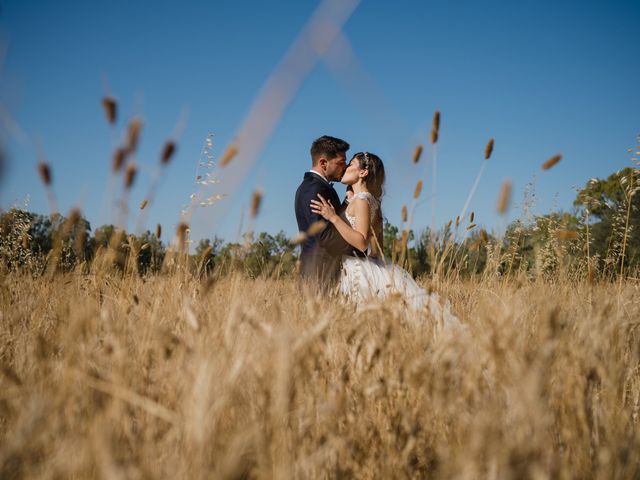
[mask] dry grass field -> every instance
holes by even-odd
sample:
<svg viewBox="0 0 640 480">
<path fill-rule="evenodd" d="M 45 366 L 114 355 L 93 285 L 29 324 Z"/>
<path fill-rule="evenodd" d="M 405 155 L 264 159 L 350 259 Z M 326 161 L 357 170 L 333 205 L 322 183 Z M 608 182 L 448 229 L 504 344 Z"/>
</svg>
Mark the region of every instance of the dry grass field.
<svg viewBox="0 0 640 480">
<path fill-rule="evenodd" d="M 560 8 L 509 17 L 511 8 L 467 10 L 463 16 L 481 22 L 473 29 L 439 20 L 442 7 L 415 26 L 427 33 L 423 54 L 412 25 L 394 21 L 387 6 L 382 30 L 366 12 L 363 34 L 352 44 L 344 27 L 359 1 L 322 1 L 261 86 L 237 131 L 228 130 L 270 58 L 260 50 L 260 73 L 234 69 L 254 61 L 250 35 L 278 49 L 287 32 L 261 37 L 250 16 L 272 31 L 276 21 L 293 22 L 271 9 L 268 17 L 228 6 L 202 28 L 178 15 L 176 7 L 145 9 L 139 23 L 133 9 L 115 8 L 115 23 L 103 13 L 84 17 L 68 8 L 52 14 L 23 13 L 27 42 L 9 55 L 8 85 L 21 94 L 3 95 L 16 106 L 39 89 L 31 79 L 22 95 L 21 77 L 53 79 L 15 115 L 28 122 L 24 133 L 0 103 L 0 133 L 17 137 L 14 151 L 35 153 L 50 216 L 15 207 L 0 212 L 0 480 L 169 479 L 455 479 L 459 480 L 640 479 L 640 134 L 630 152 L 632 163 L 605 179 L 591 178 L 577 193 L 572 210 L 536 215 L 536 179 L 564 158 L 553 150 L 525 187 L 518 220 L 507 223 L 513 187 L 509 170 L 521 178 L 539 149 L 526 150 L 550 131 L 543 149 L 565 144 L 578 182 L 618 163 L 620 124 L 632 118 L 629 83 L 615 68 L 618 57 L 627 75 L 630 57 L 622 47 L 610 51 L 597 34 L 621 39 L 628 13 Z M 386 165 L 396 169 L 409 146 L 387 140 L 398 132 L 423 144 L 413 145 L 412 170 L 399 169 L 397 179 L 412 180 L 395 193 L 404 203 L 399 228 L 385 223 L 376 249 L 396 264 L 412 267 L 422 287 L 448 301 L 464 328 L 444 328 L 442 319 L 411 310 L 400 295 L 357 307 L 338 296 L 319 293 L 297 279 L 295 247 L 327 225 L 319 220 L 292 238 L 255 233 L 268 172 L 303 171 L 300 152 L 273 150 L 258 164 L 277 130 L 321 121 L 325 114 L 330 128 L 359 137 L 335 116 L 353 108 L 356 126 L 373 124 L 372 148 L 395 153 Z M 409 128 L 422 105 L 431 105 L 430 89 L 443 96 L 436 100 L 464 117 L 451 130 L 453 135 L 489 119 L 481 130 L 510 136 L 492 174 L 503 176 L 496 209 L 503 223 L 492 232 L 473 199 L 495 145 L 492 136 L 476 162 L 465 147 L 439 161 L 440 110 L 434 112 L 430 136 L 418 136 L 424 124 Z M 229 143 L 220 151 L 209 132 L 197 159 L 191 194 L 181 208 L 174 239 L 166 202 L 154 205 L 178 148 L 192 149 L 191 137 L 185 136 L 186 107 L 162 144 L 138 152 L 145 123 L 139 113 L 147 101 L 160 120 L 148 129 L 151 140 L 169 128 L 170 109 L 207 97 L 194 111 L 195 124 L 210 120 Z M 110 222 L 93 230 L 78 204 L 63 218 L 59 206 L 99 192 L 83 176 L 105 176 L 93 123 L 83 124 L 78 98 L 85 102 L 91 79 L 103 57 L 109 60 L 99 69 L 106 95 L 101 100 L 113 154 L 100 216 L 93 201 L 87 213 Z M 224 245 L 213 214 L 198 246 L 190 238 L 198 209 L 212 207 L 247 186 L 248 178 L 258 186 L 242 214 L 236 242 Z M 310 115 L 279 125 L 318 63 L 342 89 L 329 110 L 313 110 L 334 94 L 331 86 L 321 97 L 305 85 Z M 438 194 L 454 184 L 437 185 L 438 164 L 445 160 L 455 175 L 455 189 L 465 188 L 470 170 L 478 171 L 459 215 L 438 226 L 438 207 L 453 197 Z M 406 55 L 407 69 L 376 67 L 370 73 L 391 71 L 379 84 L 367 71 L 366 57 L 399 56 Z M 198 31 L 209 45 L 192 59 L 187 93 L 176 79 L 197 41 Z M 121 107 L 107 82 L 108 71 L 124 97 L 131 69 L 135 103 Z M 417 94 L 405 80 L 398 88 L 405 97 L 382 96 L 391 77 L 420 79 Z M 527 72 L 529 56 L 537 61 L 532 83 L 518 83 L 517 71 L 502 70 L 502 64 Z M 343 148 L 312 149 L 315 165 L 334 159 Z M 67 154 L 61 128 L 68 124 L 82 140 Z M 409 32 L 410 48 L 392 46 L 394 24 Z M 383 169 L 366 154 L 368 175 L 379 175 L 376 198 L 382 194 Z M 360 59 L 357 48 L 378 36 L 387 43 Z M 484 58 L 448 50 L 478 42 Z M 79 63 L 74 63 L 74 24 L 82 25 Z M 150 101 L 139 93 L 146 79 L 137 70 L 152 72 Z M 484 34 L 508 25 L 509 43 Z M 467 78 L 477 63 L 487 74 L 481 84 Z M 507 85 L 515 95 L 491 95 L 490 84 Z M 448 98 L 448 74 L 464 86 Z M 93 53 L 90 37 L 126 42 L 123 47 L 102 40 Z M 156 30 L 171 42 L 167 49 L 152 41 Z M 12 196 L 31 185 L 22 179 L 9 189 Z M 183 172 L 171 179 L 175 192 L 182 192 Z M 12 151 L 0 142 L 0 168 Z M 141 178 L 149 180 L 144 196 L 136 194 Z M 232 25 L 232 10 L 242 13 L 242 24 Z M 478 31 L 480 40 L 465 41 L 464 33 Z M 474 88 L 486 102 L 471 104 Z M 293 215 L 270 206 L 271 216 Z M 508 120 L 526 130 L 499 127 Z M 272 144 L 290 144 L 289 132 Z M 56 40 L 64 47 L 64 56 L 56 57 Z M 413 110 L 390 108 L 399 100 Z M 438 24 L 446 25 L 447 35 L 438 35 Z M 553 191 L 564 184 L 552 177 Z M 536 123 L 549 123 L 534 135 Z M 189 38 L 188 50 L 177 40 Z"/>
<path fill-rule="evenodd" d="M 634 282 L 593 284 L 564 281 L 533 282 L 522 280 L 447 281 L 425 285 L 451 300 L 453 309 L 467 327 L 463 332 L 440 331 L 436 319 L 410 317 L 399 299 L 358 309 L 303 289 L 293 280 L 253 280 L 238 274 L 203 282 L 183 273 L 144 277 L 98 273 L 83 275 L 71 273 L 37 278 L 13 273 L 0 279 L 0 478 L 282 478 L 536 478 L 640 478 L 640 286 Z"/>
</svg>

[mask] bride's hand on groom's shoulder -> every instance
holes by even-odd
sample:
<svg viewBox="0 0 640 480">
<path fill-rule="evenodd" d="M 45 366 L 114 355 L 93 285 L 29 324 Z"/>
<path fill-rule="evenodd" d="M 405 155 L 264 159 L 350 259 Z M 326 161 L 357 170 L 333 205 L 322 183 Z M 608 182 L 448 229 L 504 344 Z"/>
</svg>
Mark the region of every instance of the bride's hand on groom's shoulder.
<svg viewBox="0 0 640 480">
<path fill-rule="evenodd" d="M 311 200 L 311 209 L 313 213 L 320 215 L 328 221 L 334 223 L 337 218 L 336 211 L 331 202 L 324 199 L 321 194 L 316 194 L 320 200 Z"/>
</svg>

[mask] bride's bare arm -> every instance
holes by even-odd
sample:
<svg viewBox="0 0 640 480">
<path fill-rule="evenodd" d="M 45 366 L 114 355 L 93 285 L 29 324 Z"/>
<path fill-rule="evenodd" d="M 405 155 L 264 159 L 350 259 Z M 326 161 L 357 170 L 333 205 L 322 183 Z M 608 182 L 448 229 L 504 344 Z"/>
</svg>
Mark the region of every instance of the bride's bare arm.
<svg viewBox="0 0 640 480">
<path fill-rule="evenodd" d="M 368 246 L 369 218 L 369 205 L 365 200 L 359 199 L 353 200 L 355 219 L 356 217 L 355 228 L 353 228 L 338 215 L 332 205 L 318 193 L 319 201 L 311 200 L 311 206 L 312 212 L 319 214 L 324 218 L 335 225 L 336 228 L 345 241 L 355 248 L 362 251 L 366 250 Z"/>
</svg>

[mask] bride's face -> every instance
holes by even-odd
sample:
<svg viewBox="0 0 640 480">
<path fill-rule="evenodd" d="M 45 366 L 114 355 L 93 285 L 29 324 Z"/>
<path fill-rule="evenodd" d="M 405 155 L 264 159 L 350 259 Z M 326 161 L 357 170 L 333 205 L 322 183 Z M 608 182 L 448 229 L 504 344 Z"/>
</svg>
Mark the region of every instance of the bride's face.
<svg viewBox="0 0 640 480">
<path fill-rule="evenodd" d="M 361 173 L 359 160 L 357 157 L 353 157 L 346 169 L 344 174 L 341 180 L 341 183 L 347 185 L 353 185 L 358 182 Z"/>
</svg>

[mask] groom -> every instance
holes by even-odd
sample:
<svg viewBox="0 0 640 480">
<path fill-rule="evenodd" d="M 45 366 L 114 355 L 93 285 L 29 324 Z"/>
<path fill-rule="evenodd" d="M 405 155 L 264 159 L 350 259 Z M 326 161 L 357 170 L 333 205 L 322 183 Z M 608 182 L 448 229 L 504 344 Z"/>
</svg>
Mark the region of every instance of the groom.
<svg viewBox="0 0 640 480">
<path fill-rule="evenodd" d="M 322 136 L 314 141 L 310 150 L 312 162 L 312 169 L 304 174 L 304 179 L 296 191 L 295 200 L 295 211 L 299 231 L 306 232 L 315 221 L 324 221 L 321 216 L 311 212 L 310 201 L 318 199 L 317 194 L 321 195 L 335 207 L 338 214 L 344 217 L 346 202 L 342 204 L 331 182 L 340 181 L 346 169 L 346 153 L 349 148 L 349 144 L 341 139 L 329 136 Z M 301 264 L 301 274 L 304 279 L 318 282 L 320 286 L 327 289 L 332 287 L 339 278 L 342 255 L 352 255 L 360 253 L 347 243 L 339 234 L 334 225 L 328 224 L 323 231 L 314 236 L 310 236 L 304 241 L 300 258 Z"/>
</svg>

